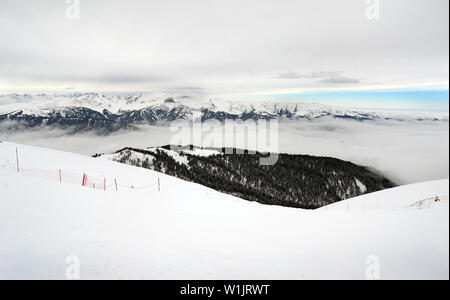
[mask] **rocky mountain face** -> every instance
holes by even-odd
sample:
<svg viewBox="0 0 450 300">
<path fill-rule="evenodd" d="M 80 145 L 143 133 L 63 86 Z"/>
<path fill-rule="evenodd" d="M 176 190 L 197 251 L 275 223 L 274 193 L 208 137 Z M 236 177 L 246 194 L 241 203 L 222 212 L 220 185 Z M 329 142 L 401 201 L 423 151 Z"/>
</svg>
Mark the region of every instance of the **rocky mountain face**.
<svg viewBox="0 0 450 300">
<path fill-rule="evenodd" d="M 312 209 L 364 194 L 394 187 L 391 181 L 378 173 L 365 167 L 356 165 L 350 162 L 328 157 L 318 157 L 303 155 L 297 155 L 279 154 L 277 164 L 270 166 L 263 166 L 259 164 L 259 159 L 266 155 L 233 149 L 202 149 L 191 146 L 183 147 L 164 146 L 159 148 L 138 149 L 126 148 L 108 156 L 109 159 L 123 163 L 154 170 L 189 181 L 193 182 L 251 201 L 255 201 L 263 204 Z"/>
<path fill-rule="evenodd" d="M 69 107 L 62 110 L 52 110 L 40 113 L 41 114 L 28 114 L 21 110 L 6 114 L 0 115 L 0 123 L 6 123 L 3 129 L 8 130 L 39 127 L 47 127 L 64 129 L 69 133 L 74 133 L 94 130 L 100 133 L 107 134 L 121 129 L 132 130 L 136 127 L 126 123 L 117 122 L 98 112 L 84 107 Z"/>
</svg>

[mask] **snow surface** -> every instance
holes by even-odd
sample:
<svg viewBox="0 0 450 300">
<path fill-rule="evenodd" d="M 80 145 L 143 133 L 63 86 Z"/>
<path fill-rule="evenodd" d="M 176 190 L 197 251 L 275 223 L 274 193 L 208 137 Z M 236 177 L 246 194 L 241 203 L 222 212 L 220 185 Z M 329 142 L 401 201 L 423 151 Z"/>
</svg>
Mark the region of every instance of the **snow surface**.
<svg viewBox="0 0 450 300">
<path fill-rule="evenodd" d="M 80 279 L 366 279 L 369 258 L 379 257 L 380 279 L 449 279 L 449 213 L 448 198 L 449 180 L 444 180 L 405 186 L 355 198 L 313 211 L 262 205 L 242 200 L 199 185 L 187 182 L 149 170 L 79 155 L 3 142 L 0 146 L 0 157 L 6 167 L 0 167 L 0 279 L 66 279 L 66 258 L 74 255 L 80 258 Z M 85 172 L 99 177 L 116 178 L 125 185 L 144 185 L 161 179 L 161 192 L 154 186 L 144 189 L 109 188 L 105 191 L 81 187 L 81 182 L 59 182 L 54 178 L 14 171 L 16 147 L 19 154 L 21 168 L 45 170 L 49 172 L 60 169 L 77 174 Z M 443 200 L 434 204 L 428 209 L 414 209 L 409 205 L 439 195 Z"/>
<path fill-rule="evenodd" d="M 367 188 L 361 181 L 356 178 L 355 177 L 355 181 L 357 185 L 360 190 L 361 193 L 366 193 L 367 189 Z"/>
<path fill-rule="evenodd" d="M 182 165 L 189 166 L 189 162 L 188 158 L 175 151 L 162 148 L 158 147 L 153 147 L 145 149 L 150 152 L 156 153 L 157 150 L 164 152 L 172 158 L 178 163 Z"/>
<path fill-rule="evenodd" d="M 203 157 L 207 157 L 215 155 L 223 155 L 223 153 L 217 150 L 211 149 L 206 149 L 196 148 L 192 150 L 184 150 L 178 151 L 170 150 L 160 147 L 149 147 L 144 150 L 152 153 L 156 153 L 156 151 L 164 152 L 171 157 L 178 163 L 185 166 L 189 167 L 189 160 L 184 154 L 195 156 Z M 138 160 L 142 161 L 149 158 L 151 159 L 151 162 L 153 162 L 155 158 L 148 154 L 143 154 L 130 149 L 126 151 L 131 154 L 128 160 Z M 109 160 L 118 161 L 125 155 L 124 151 L 119 153 L 109 154 L 104 154 L 99 157 L 99 159 L 105 159 Z M 0 163 L 1 165 L 1 158 Z"/>
<path fill-rule="evenodd" d="M 217 155 L 223 155 L 223 153 L 217 150 L 211 149 L 206 149 L 196 148 L 192 150 L 182 150 L 182 153 L 188 154 L 193 156 L 206 157 Z"/>
</svg>

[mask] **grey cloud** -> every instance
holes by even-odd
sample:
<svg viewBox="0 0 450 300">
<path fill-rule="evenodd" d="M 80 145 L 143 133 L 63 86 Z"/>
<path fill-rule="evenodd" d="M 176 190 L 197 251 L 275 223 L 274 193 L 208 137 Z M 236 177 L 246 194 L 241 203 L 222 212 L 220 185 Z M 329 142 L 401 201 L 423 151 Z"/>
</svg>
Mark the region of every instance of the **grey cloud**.
<svg viewBox="0 0 450 300">
<path fill-rule="evenodd" d="M 154 76 L 147 76 L 125 75 L 103 75 L 95 78 L 93 80 L 101 82 L 110 83 L 141 83 L 159 81 L 163 79 L 162 77 Z"/>
<path fill-rule="evenodd" d="M 358 84 L 360 81 L 357 79 L 352 78 L 343 76 L 339 73 L 336 73 L 324 78 L 318 81 L 321 83 L 332 84 Z"/>
<path fill-rule="evenodd" d="M 284 79 L 296 79 L 303 78 L 301 74 L 293 72 L 294 71 L 289 71 L 285 73 L 278 73 L 276 77 L 275 75 L 275 78 Z"/>
<path fill-rule="evenodd" d="M 274 78 L 285 79 L 318 79 L 317 82 L 327 84 L 357 84 L 360 82 L 358 79 L 347 77 L 342 75 L 343 72 L 339 71 L 325 72 L 313 72 L 305 74 L 296 73 L 291 70 L 285 73 L 280 73 Z"/>
<path fill-rule="evenodd" d="M 366 6 L 364 1 L 306 0 L 246 0 L 244 6 L 241 0 L 215 1 L 202 0 L 180 1 L 134 0 L 132 4 L 126 1 L 94 0 L 82 1 L 80 20 L 67 20 L 65 13 L 67 6 L 64 1 L 34 0 L 0 0 L 0 89 L 6 84 L 25 88 L 29 86 L 70 86 L 94 88 L 102 84 L 119 88 L 131 86 L 139 90 L 153 90 L 181 86 L 202 86 L 210 92 L 231 93 L 296 88 L 298 84 L 295 79 L 305 78 L 302 88 L 315 87 L 319 84 L 357 84 L 357 78 L 369 78 L 363 83 L 400 84 L 448 81 L 449 40 L 448 13 L 449 0 L 400 0 L 383 2 L 380 21 L 372 22 L 365 17 Z M 312 70 L 343 70 L 343 74 L 331 75 L 326 72 L 303 74 Z M 279 81 L 272 76 L 288 68 L 292 70 L 278 74 Z"/>
<path fill-rule="evenodd" d="M 74 89 L 74 86 L 70 86 L 73 84 L 82 83 L 119 85 L 134 84 L 142 84 L 160 82 L 170 80 L 168 77 L 153 74 L 135 75 L 128 75 L 129 71 L 121 72 L 117 70 L 113 73 L 92 71 L 91 74 L 85 74 L 77 70 L 70 73 L 58 73 L 42 68 L 33 70 L 26 71 L 26 75 L 16 71 L 11 71 L 8 76 L 0 70 L 0 79 L 3 74 L 10 81 L 16 81 L 21 79 L 30 82 L 38 78 L 41 82 L 52 82 L 56 81 L 70 85 L 64 88 L 67 89 Z"/>
<path fill-rule="evenodd" d="M 177 91 L 175 92 L 184 91 L 203 91 L 204 89 L 203 87 L 187 86 L 185 87 L 174 87 L 167 89 L 170 91 Z"/>
</svg>

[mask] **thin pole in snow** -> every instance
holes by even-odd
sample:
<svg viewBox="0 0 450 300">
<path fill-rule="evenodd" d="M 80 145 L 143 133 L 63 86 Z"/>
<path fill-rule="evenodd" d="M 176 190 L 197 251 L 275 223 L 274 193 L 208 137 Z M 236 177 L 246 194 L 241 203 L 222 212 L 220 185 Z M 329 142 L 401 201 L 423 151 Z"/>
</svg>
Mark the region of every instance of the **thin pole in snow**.
<svg viewBox="0 0 450 300">
<path fill-rule="evenodd" d="M 60 168 L 59 170 L 59 176 L 60 184 L 62 181 L 62 173 Z"/>
<path fill-rule="evenodd" d="M 16 147 L 16 157 L 17 171 L 18 173 L 20 171 L 19 166 L 19 159 L 18 154 L 18 150 Z"/>
<path fill-rule="evenodd" d="M 160 178 L 158 178 L 158 192 L 160 192 Z"/>
<path fill-rule="evenodd" d="M 118 191 L 118 187 L 116 178 L 114 179 L 116 191 Z"/>
</svg>

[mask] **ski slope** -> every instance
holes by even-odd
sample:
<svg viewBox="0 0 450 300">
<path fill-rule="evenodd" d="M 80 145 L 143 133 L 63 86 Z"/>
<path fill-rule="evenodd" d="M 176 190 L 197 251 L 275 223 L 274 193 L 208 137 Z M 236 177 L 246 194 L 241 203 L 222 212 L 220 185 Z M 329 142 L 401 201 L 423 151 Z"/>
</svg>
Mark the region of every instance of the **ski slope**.
<svg viewBox="0 0 450 300">
<path fill-rule="evenodd" d="M 46 149 L 0 142 L 0 279 L 65 279 L 72 257 L 78 257 L 80 279 L 372 279 L 367 270 L 373 270 L 373 257 L 378 259 L 379 279 L 449 279 L 449 213 L 448 200 L 449 180 L 444 180 L 405 186 L 351 199 L 314 211 L 260 205 L 239 199 L 196 184 L 190 183 L 159 173 L 106 160 Z M 96 178 L 108 178 L 106 191 L 81 186 L 81 178 L 76 175 L 85 173 Z M 441 200 L 419 209 L 413 204 L 438 195 Z M 160 178 L 160 192 L 155 185 L 143 189 L 133 188 L 155 182 Z M 58 172 L 61 168 L 63 174 L 72 174 L 72 179 L 59 181 Z M 16 147 L 18 151 L 21 173 L 15 169 Z M 112 177 L 121 184 L 116 191 L 114 186 L 109 186 Z"/>
</svg>

